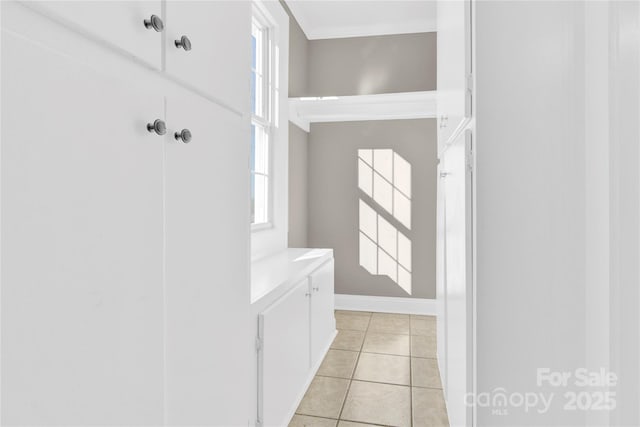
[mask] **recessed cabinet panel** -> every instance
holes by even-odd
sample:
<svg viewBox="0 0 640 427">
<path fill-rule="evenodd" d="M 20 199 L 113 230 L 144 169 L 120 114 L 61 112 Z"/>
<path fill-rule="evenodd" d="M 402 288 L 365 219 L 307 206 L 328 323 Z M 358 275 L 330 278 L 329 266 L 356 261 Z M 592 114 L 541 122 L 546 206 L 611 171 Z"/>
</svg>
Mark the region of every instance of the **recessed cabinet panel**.
<svg viewBox="0 0 640 427">
<path fill-rule="evenodd" d="M 263 344 L 259 360 L 262 382 L 262 386 L 260 391 L 261 401 L 259 405 L 262 410 L 260 415 L 265 426 L 286 426 L 290 420 L 285 417 L 292 415 L 296 402 L 304 391 L 305 384 L 310 371 L 309 358 L 309 331 L 310 313 L 308 279 L 304 279 L 284 296 L 259 315 L 260 336 Z"/>
<path fill-rule="evenodd" d="M 53 1 L 23 2 L 28 6 L 40 11 L 66 25 L 90 34 L 111 44 L 119 49 L 123 50 L 144 61 L 156 69 L 160 69 L 161 63 L 162 32 L 161 24 L 163 24 L 161 0 L 129 1 Z M 145 20 L 149 20 L 148 29 L 145 25 Z M 156 16 L 151 23 L 152 14 Z"/>
<path fill-rule="evenodd" d="M 311 367 L 316 366 L 324 356 L 325 352 L 334 336 L 335 332 L 335 320 L 333 308 L 334 304 L 334 261 L 332 259 L 310 275 L 311 299 Z"/>
<path fill-rule="evenodd" d="M 64 56 L 60 56 L 7 32 L 2 35 L 2 203 L 2 423 L 8 425 L 162 425 L 163 386 L 162 273 L 162 137 L 147 131 L 147 122 L 163 118 L 163 99 L 96 72 Z"/>
<path fill-rule="evenodd" d="M 166 39 L 166 71 L 177 79 L 239 111 L 244 112 L 248 111 L 249 101 L 249 87 L 251 48 L 250 40 L 251 32 L 251 1 L 183 1 L 169 0 L 166 4 L 167 18 L 165 35 Z"/>
<path fill-rule="evenodd" d="M 170 425 L 246 425 L 248 412 L 246 391 L 249 383 L 248 370 L 238 369 L 249 364 L 249 351 L 246 338 L 249 334 L 249 225 L 249 125 L 240 117 L 197 96 L 167 98 L 167 134 L 164 143 L 166 158 L 165 162 L 166 328 L 166 384 L 167 420 Z"/>
</svg>

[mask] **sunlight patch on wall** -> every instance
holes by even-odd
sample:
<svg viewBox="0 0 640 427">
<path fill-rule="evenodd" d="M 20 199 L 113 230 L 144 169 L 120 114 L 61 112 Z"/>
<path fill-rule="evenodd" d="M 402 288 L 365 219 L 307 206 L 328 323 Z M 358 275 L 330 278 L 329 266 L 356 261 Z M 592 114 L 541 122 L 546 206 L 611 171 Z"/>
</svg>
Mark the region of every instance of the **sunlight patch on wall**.
<svg viewBox="0 0 640 427">
<path fill-rule="evenodd" d="M 359 255 L 360 265 L 372 275 L 386 275 L 411 296 L 412 290 L 412 277 L 411 272 L 412 244 L 410 239 L 398 229 L 400 224 L 408 230 L 411 229 L 411 164 L 391 149 L 358 149 L 358 187 L 373 202 L 373 206 L 361 198 L 359 202 Z M 379 213 L 384 211 L 388 213 L 392 223 Z"/>
<path fill-rule="evenodd" d="M 359 149 L 358 154 L 358 185 L 361 190 L 398 221 L 408 229 L 411 229 L 411 164 L 391 149 Z"/>
</svg>

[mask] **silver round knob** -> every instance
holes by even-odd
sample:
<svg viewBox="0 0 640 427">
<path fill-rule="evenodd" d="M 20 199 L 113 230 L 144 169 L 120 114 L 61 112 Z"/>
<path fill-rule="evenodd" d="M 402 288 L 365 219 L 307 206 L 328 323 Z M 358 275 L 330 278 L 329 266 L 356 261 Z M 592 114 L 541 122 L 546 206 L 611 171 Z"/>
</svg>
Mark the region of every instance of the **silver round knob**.
<svg viewBox="0 0 640 427">
<path fill-rule="evenodd" d="M 182 48 L 186 51 L 190 51 L 192 49 L 192 45 L 190 40 L 187 36 L 183 35 L 179 40 L 174 41 L 176 48 Z"/>
<path fill-rule="evenodd" d="M 154 132 L 158 135 L 165 135 L 166 133 L 166 126 L 165 122 L 159 119 L 157 119 L 152 123 L 148 123 L 147 126 L 147 130 L 150 132 Z"/>
<path fill-rule="evenodd" d="M 164 28 L 164 24 L 162 20 L 159 16 L 155 15 L 150 15 L 152 16 L 148 19 L 144 20 L 144 24 L 147 29 L 153 29 L 157 32 L 162 32 Z"/>
<path fill-rule="evenodd" d="M 174 136 L 176 140 L 181 141 L 184 143 L 188 143 L 192 140 L 192 136 L 191 132 L 187 129 L 183 129 L 183 130 L 179 132 L 175 132 Z"/>
</svg>

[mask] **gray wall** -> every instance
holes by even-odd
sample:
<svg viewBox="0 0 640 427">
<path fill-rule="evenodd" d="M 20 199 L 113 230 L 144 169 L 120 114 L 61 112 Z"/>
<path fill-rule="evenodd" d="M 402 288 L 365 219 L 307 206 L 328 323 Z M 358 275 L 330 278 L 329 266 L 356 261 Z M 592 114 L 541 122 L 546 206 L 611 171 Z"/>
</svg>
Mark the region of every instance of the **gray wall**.
<svg viewBox="0 0 640 427">
<path fill-rule="evenodd" d="M 308 92 L 308 72 L 309 60 L 308 56 L 309 46 L 309 41 L 285 2 L 280 0 L 280 2 L 290 18 L 289 39 L 289 97 L 299 97 L 306 96 Z"/>
<path fill-rule="evenodd" d="M 406 297 L 435 298 L 436 222 L 436 172 L 437 164 L 436 123 L 434 119 L 357 122 L 327 123 L 312 124 L 309 140 L 308 166 L 309 174 L 309 226 L 308 235 L 310 247 L 326 247 L 334 249 L 336 266 L 335 275 L 335 293 L 345 294 Z M 413 291 L 410 296 L 386 276 L 371 275 L 359 265 L 359 199 L 367 197 L 358 189 L 357 160 L 357 150 L 365 148 L 390 148 L 412 164 L 412 229 L 407 234 L 413 245 L 412 273 Z M 380 209 L 379 213 L 389 220 L 389 216 Z"/>
<path fill-rule="evenodd" d="M 308 184 L 308 134 L 304 131 L 292 123 L 289 123 L 289 228 L 288 243 L 289 247 L 308 247 L 307 233 L 308 225 Z"/>
<path fill-rule="evenodd" d="M 289 127 L 289 214 L 288 247 L 308 247 L 307 233 L 308 223 L 307 159 L 308 145 L 308 134 L 290 122 Z M 309 41 L 293 16 L 285 2 L 281 0 L 280 2 L 290 18 L 289 51 L 289 97 L 300 97 L 307 95 L 308 79 L 308 59 Z"/>
<path fill-rule="evenodd" d="M 321 40 L 313 40 L 309 42 L 308 61 L 308 96 L 351 95 L 361 95 L 432 90 L 436 90 L 436 33 L 423 33 Z"/>
</svg>

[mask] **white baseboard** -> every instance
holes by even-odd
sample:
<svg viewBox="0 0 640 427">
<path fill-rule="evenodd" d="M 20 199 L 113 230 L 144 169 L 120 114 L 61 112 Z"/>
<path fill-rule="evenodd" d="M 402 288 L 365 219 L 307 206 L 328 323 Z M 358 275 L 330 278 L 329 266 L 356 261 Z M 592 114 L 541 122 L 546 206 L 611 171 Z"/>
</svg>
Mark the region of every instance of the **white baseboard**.
<svg viewBox="0 0 640 427">
<path fill-rule="evenodd" d="M 341 310 L 364 311 L 392 313 L 427 315 L 437 315 L 437 301 L 433 299 L 390 297 L 368 296 L 339 294 L 335 294 L 335 309 Z"/>
</svg>

